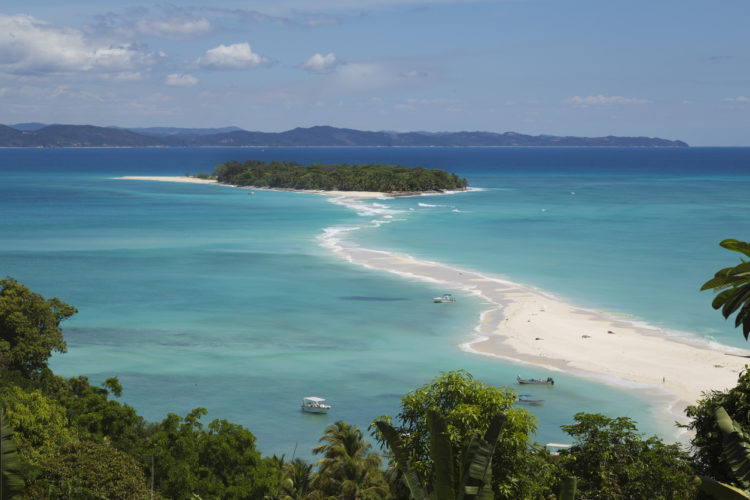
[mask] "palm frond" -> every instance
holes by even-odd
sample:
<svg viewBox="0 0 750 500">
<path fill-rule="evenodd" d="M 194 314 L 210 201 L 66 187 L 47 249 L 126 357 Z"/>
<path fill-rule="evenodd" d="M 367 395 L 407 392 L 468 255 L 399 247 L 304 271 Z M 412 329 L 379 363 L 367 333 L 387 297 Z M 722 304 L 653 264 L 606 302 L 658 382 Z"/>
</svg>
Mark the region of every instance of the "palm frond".
<svg viewBox="0 0 750 500">
<path fill-rule="evenodd" d="M 24 481 L 21 475 L 21 462 L 17 451 L 17 447 L 13 439 L 12 430 L 7 421 L 4 409 L 0 407 L 0 491 L 3 499 L 7 499 L 11 500 L 21 495 L 25 487 Z"/>
</svg>

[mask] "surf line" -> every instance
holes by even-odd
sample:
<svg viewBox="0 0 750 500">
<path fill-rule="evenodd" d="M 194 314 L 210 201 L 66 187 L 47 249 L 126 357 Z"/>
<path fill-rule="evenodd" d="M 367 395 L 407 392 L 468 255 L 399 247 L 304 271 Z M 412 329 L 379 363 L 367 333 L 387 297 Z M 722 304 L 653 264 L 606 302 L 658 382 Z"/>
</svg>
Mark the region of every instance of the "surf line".
<svg viewBox="0 0 750 500">
<path fill-rule="evenodd" d="M 382 203 L 367 204 L 362 200 L 333 197 L 330 201 L 354 210 L 362 217 L 377 217 L 366 223 L 328 228 L 318 237 L 320 245 L 353 264 L 398 275 L 405 278 L 436 284 L 446 289 L 457 290 L 481 300 L 488 306 L 481 314 L 471 339 L 457 346 L 465 351 L 570 374 L 597 382 L 633 390 L 645 391 L 647 395 L 664 402 L 677 415 L 684 418 L 682 411 L 686 405 L 694 403 L 704 391 L 725 389 L 734 386 L 747 359 L 726 354 L 749 355 L 750 351 L 717 344 L 687 333 L 676 335 L 644 322 L 576 306 L 541 290 L 475 271 L 460 269 L 436 262 L 417 259 L 407 254 L 360 247 L 349 238 L 351 232 L 396 221 L 402 212 Z"/>
</svg>

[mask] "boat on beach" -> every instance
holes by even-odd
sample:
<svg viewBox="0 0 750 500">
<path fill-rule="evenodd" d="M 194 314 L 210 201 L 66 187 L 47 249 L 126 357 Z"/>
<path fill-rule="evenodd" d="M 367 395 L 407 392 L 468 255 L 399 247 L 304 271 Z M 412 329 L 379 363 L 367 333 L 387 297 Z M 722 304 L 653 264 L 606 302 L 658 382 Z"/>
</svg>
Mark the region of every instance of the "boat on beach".
<svg viewBox="0 0 750 500">
<path fill-rule="evenodd" d="M 302 411 L 310 413 L 325 414 L 330 410 L 331 406 L 326 404 L 324 398 L 316 397 L 312 396 L 303 398 L 302 407 Z"/>
<path fill-rule="evenodd" d="M 522 378 L 518 374 L 517 378 L 518 384 L 541 385 L 554 385 L 554 381 L 550 376 L 546 379 L 533 379 L 535 378 L 526 379 Z"/>
<path fill-rule="evenodd" d="M 441 296 L 435 297 L 433 298 L 433 302 L 438 303 L 453 303 L 455 302 L 455 298 L 450 294 L 445 293 Z"/>
</svg>

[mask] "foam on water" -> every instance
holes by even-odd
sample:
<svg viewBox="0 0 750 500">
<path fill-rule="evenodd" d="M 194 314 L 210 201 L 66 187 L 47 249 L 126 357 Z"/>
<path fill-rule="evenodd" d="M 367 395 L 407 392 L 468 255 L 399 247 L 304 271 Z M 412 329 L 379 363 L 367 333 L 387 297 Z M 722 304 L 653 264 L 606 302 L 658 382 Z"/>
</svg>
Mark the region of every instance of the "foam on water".
<svg viewBox="0 0 750 500">
<path fill-rule="evenodd" d="M 70 352 L 52 357 L 52 369 L 65 376 L 88 375 L 95 385 L 116 374 L 125 387 L 124 400 L 150 420 L 160 420 L 169 411 L 183 415 L 197 405 L 208 407 L 210 418 L 225 418 L 251 428 L 264 454 L 310 450 L 327 424 L 339 419 L 366 427 L 376 414 L 396 415 L 400 397 L 443 371 L 465 368 L 487 384 L 512 385 L 518 372 L 538 378 L 553 369 L 466 353 L 458 347 L 481 338 L 477 323 L 491 306 L 470 286 L 460 287 L 447 276 L 426 277 L 399 267 L 391 273 L 355 265 L 349 253 L 365 252 L 374 260 L 413 255 L 412 263 L 441 263 L 452 273 L 471 268 L 500 286 L 513 282 L 530 284 L 591 310 L 611 311 L 669 332 L 695 332 L 708 342 L 743 344 L 740 335 L 711 309 L 708 294 L 696 297 L 699 284 L 732 259 L 715 244 L 721 239 L 750 233 L 748 183 L 749 150 L 594 150 L 334 148 L 255 150 L 211 148 L 163 150 L 0 150 L 0 211 L 0 275 L 11 275 L 46 296 L 57 296 L 79 308 L 79 314 L 64 325 Z M 335 163 L 402 163 L 455 171 L 478 188 L 448 196 L 327 202 L 322 196 L 260 191 L 249 197 L 245 191 L 211 187 L 110 180 L 121 175 L 182 175 L 250 156 L 263 160 Z M 577 410 L 635 417 L 642 431 L 672 438 L 674 416 L 664 414 L 647 389 L 619 389 L 562 373 L 554 390 L 543 391 L 546 406 L 529 409 L 540 418 L 539 441 L 566 441 L 558 426 L 568 424 Z M 299 416 L 298 397 L 316 392 L 334 402 L 335 413 L 321 419 Z M 458 307 L 434 307 L 429 298 L 448 290 L 458 298 Z M 377 297 L 388 300 L 349 300 L 345 297 Z"/>
</svg>

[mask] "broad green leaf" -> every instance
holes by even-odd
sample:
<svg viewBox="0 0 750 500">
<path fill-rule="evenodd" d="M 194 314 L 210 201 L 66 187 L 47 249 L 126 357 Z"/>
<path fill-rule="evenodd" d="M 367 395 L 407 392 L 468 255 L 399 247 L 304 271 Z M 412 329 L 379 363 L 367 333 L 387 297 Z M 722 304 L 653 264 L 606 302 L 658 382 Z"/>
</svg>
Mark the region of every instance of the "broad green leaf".
<svg viewBox="0 0 750 500">
<path fill-rule="evenodd" d="M 568 476 L 563 479 L 559 496 L 559 500 L 574 500 L 576 495 L 577 485 L 577 478 L 574 476 Z"/>
<path fill-rule="evenodd" d="M 750 444 L 748 438 L 726 412 L 723 407 L 719 407 L 715 413 L 716 422 L 723 436 L 724 456 L 730 466 L 737 481 L 745 488 L 750 487 Z"/>
<path fill-rule="evenodd" d="M 699 476 L 700 481 L 699 486 L 700 490 L 718 500 L 746 500 L 750 499 L 750 495 L 739 489 L 704 476 Z"/>
<path fill-rule="evenodd" d="M 430 434 L 430 451 L 433 461 L 434 482 L 433 487 L 433 497 L 437 500 L 455 500 L 456 496 L 454 478 L 454 468 L 452 450 L 447 428 L 445 421 L 438 412 L 429 409 L 426 416 Z"/>
<path fill-rule="evenodd" d="M 7 422 L 4 409 L 0 409 L 0 498 L 11 500 L 20 497 L 24 490 L 25 486 L 24 481 L 21 475 L 21 463 L 17 452 L 17 448 L 12 436 L 12 430 L 10 426 Z"/>
<path fill-rule="evenodd" d="M 409 468 L 408 459 L 408 455 L 403 446 L 402 441 L 397 431 L 388 423 L 381 421 L 376 421 L 375 424 L 383 436 L 390 449 L 394 456 L 396 467 L 402 474 L 403 479 L 410 491 L 413 498 L 417 500 L 426 500 L 428 497 L 420 481 L 417 473 L 413 469 Z"/>
</svg>

